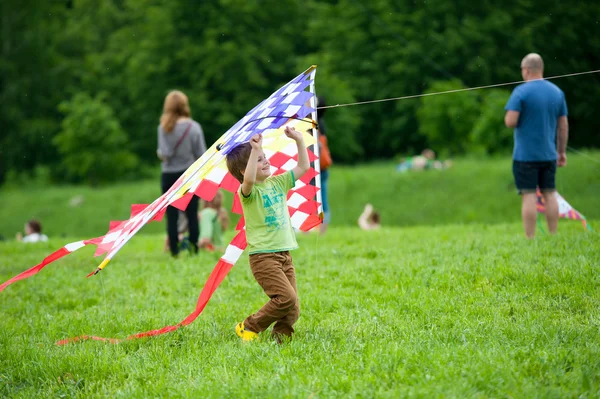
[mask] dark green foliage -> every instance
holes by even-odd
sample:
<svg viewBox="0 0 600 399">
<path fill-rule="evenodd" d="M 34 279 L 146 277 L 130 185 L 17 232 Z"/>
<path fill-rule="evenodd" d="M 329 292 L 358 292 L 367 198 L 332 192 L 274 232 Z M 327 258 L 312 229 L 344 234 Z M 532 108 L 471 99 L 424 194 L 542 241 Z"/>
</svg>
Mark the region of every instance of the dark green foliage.
<svg viewBox="0 0 600 399">
<path fill-rule="evenodd" d="M 432 147 L 442 149 L 450 153 L 464 153 L 469 147 L 469 133 L 477 118 L 477 114 L 481 106 L 476 92 L 462 92 L 464 93 L 438 95 L 422 98 L 421 106 L 417 112 L 420 133 L 427 138 Z M 463 85 L 458 80 L 435 82 L 426 93 L 443 92 L 464 89 Z"/>
<path fill-rule="evenodd" d="M 427 138 L 429 145 L 440 150 L 441 155 L 470 153 L 481 154 L 503 152 L 508 152 L 512 145 L 512 129 L 505 128 L 503 109 L 509 97 L 510 93 L 506 90 L 492 89 L 485 91 L 471 91 L 434 95 L 440 92 L 450 92 L 466 88 L 460 82 L 455 80 L 434 82 L 426 94 L 435 94 L 421 99 L 421 104 L 417 112 L 420 134 Z"/>
<path fill-rule="evenodd" d="M 41 165 L 63 171 L 65 160 L 58 154 L 52 140 L 60 131 L 63 116 L 57 106 L 83 92 L 93 97 L 106 92 L 105 102 L 128 137 L 129 148 L 146 165 L 155 165 L 156 129 L 165 94 L 172 89 L 181 89 L 189 95 L 193 116 L 203 125 L 208 143 L 213 141 L 255 105 L 287 81 L 311 65 L 318 64 L 316 89 L 331 105 L 419 94 L 442 87 L 468 87 L 520 80 L 518 65 L 525 53 L 538 52 L 546 59 L 546 77 L 600 68 L 600 3 L 543 2 L 539 0 L 510 0 L 503 3 L 466 1 L 440 2 L 404 0 L 275 1 L 250 2 L 238 0 L 205 1 L 171 0 L 79 0 L 75 1 L 5 0 L 0 6 L 0 183 L 8 170 L 19 173 L 30 172 Z M 433 102 L 438 109 L 422 109 L 428 101 L 408 100 L 332 109 L 326 114 L 332 153 L 337 163 L 350 163 L 412 153 L 432 145 L 438 153 L 505 152 L 512 146 L 510 132 L 502 127 L 503 103 L 510 86 L 501 91 L 449 94 Z M 600 124 L 593 114 L 599 106 L 599 75 L 587 75 L 555 81 L 567 94 L 572 132 L 570 142 L 575 148 L 600 146 Z M 112 179 L 124 177 L 117 172 Z"/>
<path fill-rule="evenodd" d="M 62 131 L 54 137 L 53 142 L 62 158 L 61 170 L 67 178 L 76 180 L 81 179 L 95 185 L 100 182 L 111 180 L 113 176 L 122 176 L 137 166 L 138 162 L 138 157 L 127 149 L 127 136 L 122 129 L 111 108 L 104 102 L 102 97 L 92 98 L 84 93 L 79 93 L 68 102 L 61 103 L 59 108 L 65 115 L 62 124 Z"/>
<path fill-rule="evenodd" d="M 469 136 L 469 140 L 471 145 L 471 151 L 476 152 L 505 152 L 513 146 L 513 131 L 504 125 L 504 116 L 502 112 L 498 112 L 499 109 L 503 109 L 509 98 L 509 93 L 504 90 L 492 89 L 485 92 L 480 92 L 481 101 L 478 118 L 473 126 Z"/>
</svg>

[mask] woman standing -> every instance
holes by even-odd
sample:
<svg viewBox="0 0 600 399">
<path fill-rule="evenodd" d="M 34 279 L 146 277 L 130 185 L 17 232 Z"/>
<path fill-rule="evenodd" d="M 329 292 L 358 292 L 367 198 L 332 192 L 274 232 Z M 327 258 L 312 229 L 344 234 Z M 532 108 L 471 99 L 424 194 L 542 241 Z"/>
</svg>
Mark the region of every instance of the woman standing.
<svg viewBox="0 0 600 399">
<path fill-rule="evenodd" d="M 163 110 L 158 129 L 158 145 L 157 154 L 162 162 L 161 167 L 162 173 L 161 180 L 162 192 L 165 193 L 177 180 L 207 149 L 203 132 L 199 123 L 191 119 L 189 105 L 187 96 L 180 91 L 170 91 L 165 99 Z M 171 254 L 175 257 L 179 254 L 178 225 L 178 209 L 170 206 L 166 210 L 169 245 Z M 198 198 L 194 195 L 185 211 L 188 223 L 189 237 L 192 247 L 196 253 L 199 231 L 197 214 L 198 210 Z"/>
</svg>

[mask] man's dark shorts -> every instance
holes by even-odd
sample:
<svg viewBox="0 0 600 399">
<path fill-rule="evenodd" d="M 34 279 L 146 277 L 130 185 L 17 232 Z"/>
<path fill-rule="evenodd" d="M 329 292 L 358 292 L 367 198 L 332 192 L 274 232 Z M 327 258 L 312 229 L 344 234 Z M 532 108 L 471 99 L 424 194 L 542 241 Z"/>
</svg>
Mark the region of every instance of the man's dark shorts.
<svg viewBox="0 0 600 399">
<path fill-rule="evenodd" d="M 536 188 L 539 187 L 541 192 L 550 192 L 555 190 L 556 161 L 526 162 L 513 160 L 513 173 L 517 189 L 519 194 L 534 193 L 536 192 Z"/>
</svg>

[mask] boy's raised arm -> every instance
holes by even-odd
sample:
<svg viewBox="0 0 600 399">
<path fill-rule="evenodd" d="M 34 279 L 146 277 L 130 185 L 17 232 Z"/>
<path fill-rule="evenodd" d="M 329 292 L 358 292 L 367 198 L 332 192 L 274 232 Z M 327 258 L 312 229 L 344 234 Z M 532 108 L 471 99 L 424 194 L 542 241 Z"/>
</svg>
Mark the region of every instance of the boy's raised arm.
<svg viewBox="0 0 600 399">
<path fill-rule="evenodd" d="M 289 126 L 285 128 L 285 133 L 287 137 L 292 138 L 296 142 L 298 150 L 298 162 L 297 166 L 293 170 L 294 176 L 296 180 L 300 179 L 308 170 L 310 166 L 308 155 L 304 142 L 302 133 L 298 131 L 293 128 Z"/>
<path fill-rule="evenodd" d="M 256 177 L 257 167 L 258 158 L 262 143 L 262 135 L 258 134 L 250 138 L 250 143 L 252 148 L 246 167 L 244 171 L 244 178 L 241 187 L 241 191 L 243 196 L 249 196 L 256 181 Z"/>
</svg>

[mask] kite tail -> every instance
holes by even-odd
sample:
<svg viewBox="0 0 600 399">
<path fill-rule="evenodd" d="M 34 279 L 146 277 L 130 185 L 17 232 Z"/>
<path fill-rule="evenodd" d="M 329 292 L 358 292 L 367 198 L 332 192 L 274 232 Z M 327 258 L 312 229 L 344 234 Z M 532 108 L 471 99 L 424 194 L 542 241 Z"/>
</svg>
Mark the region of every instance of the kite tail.
<svg viewBox="0 0 600 399">
<path fill-rule="evenodd" d="M 213 294 L 232 268 L 243 252 L 247 245 L 246 240 L 245 230 L 241 230 L 234 238 L 228 246 L 224 254 L 217 263 L 200 293 L 196 306 L 193 312 L 182 321 L 175 325 L 166 326 L 160 329 L 137 333 L 129 336 L 124 339 L 106 338 L 95 336 L 85 335 L 64 339 L 55 343 L 58 345 L 63 345 L 71 343 L 89 340 L 94 340 L 116 344 L 129 340 L 160 335 L 174 331 L 193 322 L 202 312 Z"/>
<path fill-rule="evenodd" d="M 89 240 L 84 240 L 66 244 L 65 246 L 49 255 L 39 264 L 23 272 L 0 285 L 0 293 L 7 287 L 15 282 L 28 278 L 36 274 L 51 263 L 87 245 L 96 245 L 103 238 L 101 237 Z"/>
<path fill-rule="evenodd" d="M 586 227 L 588 231 L 593 232 L 593 230 L 591 226 L 587 221 L 586 219 L 582 219 L 582 223 L 585 229 Z"/>
<path fill-rule="evenodd" d="M 539 212 L 537 215 L 537 224 L 542 234 L 546 234 L 545 229 L 544 229 L 542 221 Z"/>
<path fill-rule="evenodd" d="M 107 338 L 95 336 L 85 335 L 64 339 L 56 342 L 57 345 L 64 345 L 77 342 L 89 340 L 93 340 L 115 344 L 130 340 L 160 335 L 172 332 L 195 321 L 195 320 L 202 312 L 213 294 L 242 254 L 247 245 L 245 229 L 243 229 L 244 223 L 242 218 L 238 227 L 239 232 L 230 243 L 225 252 L 216 265 L 200 293 L 196 306 L 193 312 L 182 321 L 175 325 L 167 326 L 159 329 L 133 334 L 124 339 Z M 306 232 L 319 225 L 321 221 L 317 215 L 307 215 L 296 220 L 297 228 Z"/>
</svg>

